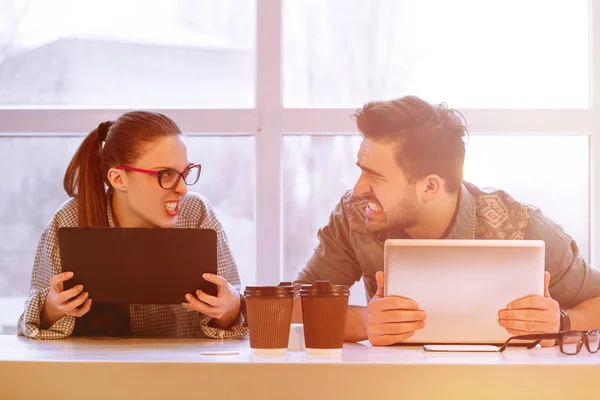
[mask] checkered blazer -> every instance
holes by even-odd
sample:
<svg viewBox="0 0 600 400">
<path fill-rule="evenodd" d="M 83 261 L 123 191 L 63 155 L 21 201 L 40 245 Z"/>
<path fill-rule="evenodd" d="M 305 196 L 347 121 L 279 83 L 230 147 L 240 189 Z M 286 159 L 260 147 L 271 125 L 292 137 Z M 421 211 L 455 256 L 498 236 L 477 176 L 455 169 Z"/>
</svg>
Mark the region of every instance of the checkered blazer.
<svg viewBox="0 0 600 400">
<path fill-rule="evenodd" d="M 57 232 L 60 227 L 78 227 L 78 208 L 76 199 L 71 199 L 61 206 L 45 229 L 39 242 L 34 262 L 29 294 L 23 312 L 18 321 L 18 334 L 37 339 L 59 339 L 71 336 L 78 318 L 71 316 L 64 316 L 47 329 L 40 329 L 40 314 L 50 288 L 49 281 L 51 277 L 62 272 Z M 247 333 L 243 316 L 239 318 L 238 322 L 227 330 L 222 330 L 208 325 L 212 318 L 198 312 L 188 310 L 181 305 L 139 305 L 131 304 L 129 308 L 131 333 L 135 336 L 168 337 L 186 337 L 228 339 L 243 338 Z M 199 194 L 188 192 L 181 200 L 179 213 L 175 228 L 195 228 L 214 229 L 217 234 L 217 266 L 218 274 L 239 290 L 241 283 L 235 262 L 228 244 L 226 235 L 209 202 Z M 110 227 L 114 226 L 110 204 L 107 210 Z"/>
</svg>

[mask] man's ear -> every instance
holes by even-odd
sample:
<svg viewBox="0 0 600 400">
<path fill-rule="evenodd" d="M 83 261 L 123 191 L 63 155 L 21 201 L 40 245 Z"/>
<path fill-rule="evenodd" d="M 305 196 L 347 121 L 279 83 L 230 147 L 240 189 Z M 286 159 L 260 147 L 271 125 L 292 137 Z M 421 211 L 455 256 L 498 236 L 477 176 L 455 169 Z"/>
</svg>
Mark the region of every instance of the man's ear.
<svg viewBox="0 0 600 400">
<path fill-rule="evenodd" d="M 127 190 L 128 178 L 127 174 L 123 170 L 119 170 L 114 168 L 110 168 L 107 174 L 108 181 L 114 190 L 125 191 Z"/>
<path fill-rule="evenodd" d="M 431 174 L 421 180 L 423 197 L 424 202 L 428 202 L 432 200 L 443 190 L 445 186 L 445 182 L 442 178 L 435 174 Z"/>
</svg>

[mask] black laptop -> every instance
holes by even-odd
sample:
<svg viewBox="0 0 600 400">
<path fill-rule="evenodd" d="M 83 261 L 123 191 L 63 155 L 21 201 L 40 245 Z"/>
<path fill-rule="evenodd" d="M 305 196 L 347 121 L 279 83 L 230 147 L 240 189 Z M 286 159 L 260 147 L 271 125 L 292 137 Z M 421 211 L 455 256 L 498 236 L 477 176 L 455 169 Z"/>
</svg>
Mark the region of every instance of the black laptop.
<svg viewBox="0 0 600 400">
<path fill-rule="evenodd" d="M 199 289 L 216 297 L 218 287 L 202 278 L 203 273 L 217 274 L 217 235 L 213 229 L 163 228 L 115 228 L 63 227 L 58 230 L 58 235 L 62 267 L 62 271 L 72 271 L 75 276 L 64 283 L 65 290 L 81 283 L 95 304 L 179 304 L 186 302 L 185 293 L 194 294 Z"/>
</svg>

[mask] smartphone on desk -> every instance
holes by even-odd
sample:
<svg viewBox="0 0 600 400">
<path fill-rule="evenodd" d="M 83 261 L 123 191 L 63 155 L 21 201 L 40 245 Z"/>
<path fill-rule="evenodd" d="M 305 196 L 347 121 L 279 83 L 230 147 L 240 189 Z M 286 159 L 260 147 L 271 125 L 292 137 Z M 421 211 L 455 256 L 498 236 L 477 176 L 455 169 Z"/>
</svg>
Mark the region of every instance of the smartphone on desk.
<svg viewBox="0 0 600 400">
<path fill-rule="evenodd" d="M 494 345 L 467 345 L 454 344 L 450 345 L 424 345 L 424 350 L 428 352 L 499 352 L 500 348 Z"/>
</svg>

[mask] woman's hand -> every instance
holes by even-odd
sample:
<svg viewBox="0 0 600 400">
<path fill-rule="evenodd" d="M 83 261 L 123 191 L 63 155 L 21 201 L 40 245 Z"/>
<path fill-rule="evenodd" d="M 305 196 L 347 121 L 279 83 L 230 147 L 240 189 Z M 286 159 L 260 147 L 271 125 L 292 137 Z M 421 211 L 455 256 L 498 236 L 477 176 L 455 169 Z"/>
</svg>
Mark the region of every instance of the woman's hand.
<svg viewBox="0 0 600 400">
<path fill-rule="evenodd" d="M 73 277 L 73 272 L 64 272 L 52 277 L 49 282 L 50 286 L 50 290 L 46 298 L 42 312 L 41 319 L 43 328 L 48 328 L 65 315 L 80 317 L 84 315 L 90 310 L 92 301 L 87 292 L 83 292 L 83 285 L 78 285 L 64 292 L 63 283 Z"/>
<path fill-rule="evenodd" d="M 201 290 L 196 291 L 196 297 L 188 293 L 186 296 L 187 303 L 182 303 L 187 309 L 194 310 L 207 315 L 212 318 L 211 325 L 220 329 L 228 329 L 237 319 L 240 311 L 241 301 L 241 294 L 221 276 L 206 273 L 208 274 L 203 274 L 203 278 L 207 281 L 217 285 L 217 296 L 211 296 Z"/>
</svg>

